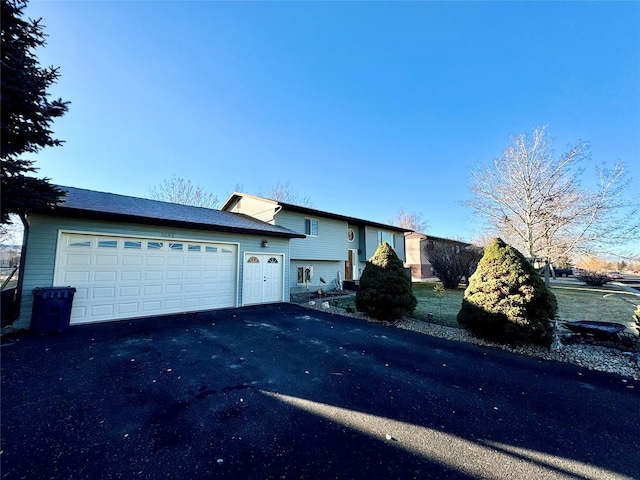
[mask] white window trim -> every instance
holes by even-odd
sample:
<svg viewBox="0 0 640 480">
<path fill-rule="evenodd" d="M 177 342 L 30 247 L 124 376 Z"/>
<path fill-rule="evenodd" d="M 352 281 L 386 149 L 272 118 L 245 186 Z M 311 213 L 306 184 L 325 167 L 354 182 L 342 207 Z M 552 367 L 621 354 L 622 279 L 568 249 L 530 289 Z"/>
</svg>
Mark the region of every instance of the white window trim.
<svg viewBox="0 0 640 480">
<path fill-rule="evenodd" d="M 304 232 L 306 236 L 311 237 L 317 237 L 318 235 L 319 222 L 317 218 L 305 217 L 305 221 Z M 316 229 L 316 233 L 315 234 L 311 233 L 307 233 L 307 221 L 309 221 L 309 227 L 310 225 L 309 231 L 312 232 L 313 230 L 312 225 L 313 227 L 313 222 L 315 222 Z"/>
</svg>

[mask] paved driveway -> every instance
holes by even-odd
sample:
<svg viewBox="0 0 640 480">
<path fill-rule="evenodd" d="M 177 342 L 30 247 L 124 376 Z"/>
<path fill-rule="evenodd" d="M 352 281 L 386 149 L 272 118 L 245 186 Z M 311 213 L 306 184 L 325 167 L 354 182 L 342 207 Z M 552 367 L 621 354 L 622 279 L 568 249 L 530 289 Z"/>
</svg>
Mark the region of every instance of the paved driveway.
<svg viewBox="0 0 640 480">
<path fill-rule="evenodd" d="M 573 366 L 535 360 L 306 309 L 293 304 L 278 305 L 78 327 L 58 336 L 20 336 L 2 346 L 1 478 L 111 479 L 280 478 L 366 479 L 375 478 L 638 478 L 640 471 L 640 383 L 607 374 L 585 371 Z"/>
</svg>

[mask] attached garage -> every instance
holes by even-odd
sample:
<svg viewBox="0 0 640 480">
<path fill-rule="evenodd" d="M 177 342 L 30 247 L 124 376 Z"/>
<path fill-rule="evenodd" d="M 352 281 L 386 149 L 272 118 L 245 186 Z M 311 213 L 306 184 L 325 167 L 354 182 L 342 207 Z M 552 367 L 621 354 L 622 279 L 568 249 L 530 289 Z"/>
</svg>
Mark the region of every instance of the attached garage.
<svg viewBox="0 0 640 480">
<path fill-rule="evenodd" d="M 52 211 L 35 213 L 29 216 L 30 225 L 26 247 L 20 313 L 13 327 L 29 329 L 34 287 L 69 286 L 76 288 L 71 315 L 71 325 L 234 307 L 244 305 L 288 301 L 289 240 L 304 236 L 287 229 L 239 214 L 68 187 L 60 187 L 68 192 L 64 202 Z"/>
<path fill-rule="evenodd" d="M 54 285 L 73 285 L 76 289 L 71 318 L 71 323 L 76 324 L 125 318 L 230 307 L 236 306 L 238 245 L 173 239 L 97 235 L 61 232 L 58 244 L 54 277 Z"/>
</svg>

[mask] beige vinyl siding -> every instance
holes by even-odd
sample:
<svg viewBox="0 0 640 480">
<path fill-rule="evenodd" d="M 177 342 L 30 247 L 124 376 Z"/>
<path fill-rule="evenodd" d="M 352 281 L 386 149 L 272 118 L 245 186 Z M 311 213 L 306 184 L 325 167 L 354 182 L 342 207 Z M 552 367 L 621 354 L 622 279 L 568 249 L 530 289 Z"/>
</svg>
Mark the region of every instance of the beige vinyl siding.
<svg viewBox="0 0 640 480">
<path fill-rule="evenodd" d="M 299 233 L 305 234 L 305 218 L 318 219 L 318 236 L 308 236 L 303 239 L 291 239 L 291 259 L 314 260 L 332 260 L 345 261 L 347 257 L 348 242 L 347 237 L 348 224 L 344 221 L 331 219 L 320 216 L 307 215 L 300 213 L 283 210 L 276 217 L 276 224 Z"/>
<path fill-rule="evenodd" d="M 17 328 L 29 328 L 33 302 L 32 290 L 37 287 L 53 287 L 55 257 L 59 230 L 89 233 L 102 233 L 114 235 L 122 235 L 183 240 L 198 240 L 208 242 L 234 243 L 239 245 L 239 259 L 244 258 L 244 252 L 271 253 L 284 253 L 285 265 L 288 261 L 289 247 L 289 239 L 269 237 L 269 248 L 262 248 L 262 237 L 257 236 L 199 230 L 102 221 L 37 215 L 29 215 L 30 227 L 20 314 L 15 326 Z M 237 279 L 238 279 L 236 305 L 241 305 L 242 291 L 242 262 L 239 263 Z M 289 268 L 284 268 L 284 300 L 289 301 Z"/>
<path fill-rule="evenodd" d="M 274 203 L 250 197 L 240 197 L 227 211 L 244 214 L 265 222 L 272 224 L 274 224 L 274 219 L 276 208 L 277 207 Z"/>
</svg>

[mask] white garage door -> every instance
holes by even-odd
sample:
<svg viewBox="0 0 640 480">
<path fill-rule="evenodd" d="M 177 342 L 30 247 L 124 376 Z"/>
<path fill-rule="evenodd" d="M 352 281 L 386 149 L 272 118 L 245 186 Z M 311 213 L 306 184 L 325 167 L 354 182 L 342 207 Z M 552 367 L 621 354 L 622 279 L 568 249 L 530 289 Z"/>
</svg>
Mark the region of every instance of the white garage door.
<svg viewBox="0 0 640 480">
<path fill-rule="evenodd" d="M 62 233 L 58 245 L 54 278 L 54 286 L 71 286 L 77 289 L 73 302 L 71 320 L 73 324 L 230 307 L 236 306 L 237 268 L 237 245 L 167 239 L 156 239 L 82 234 Z"/>
</svg>

